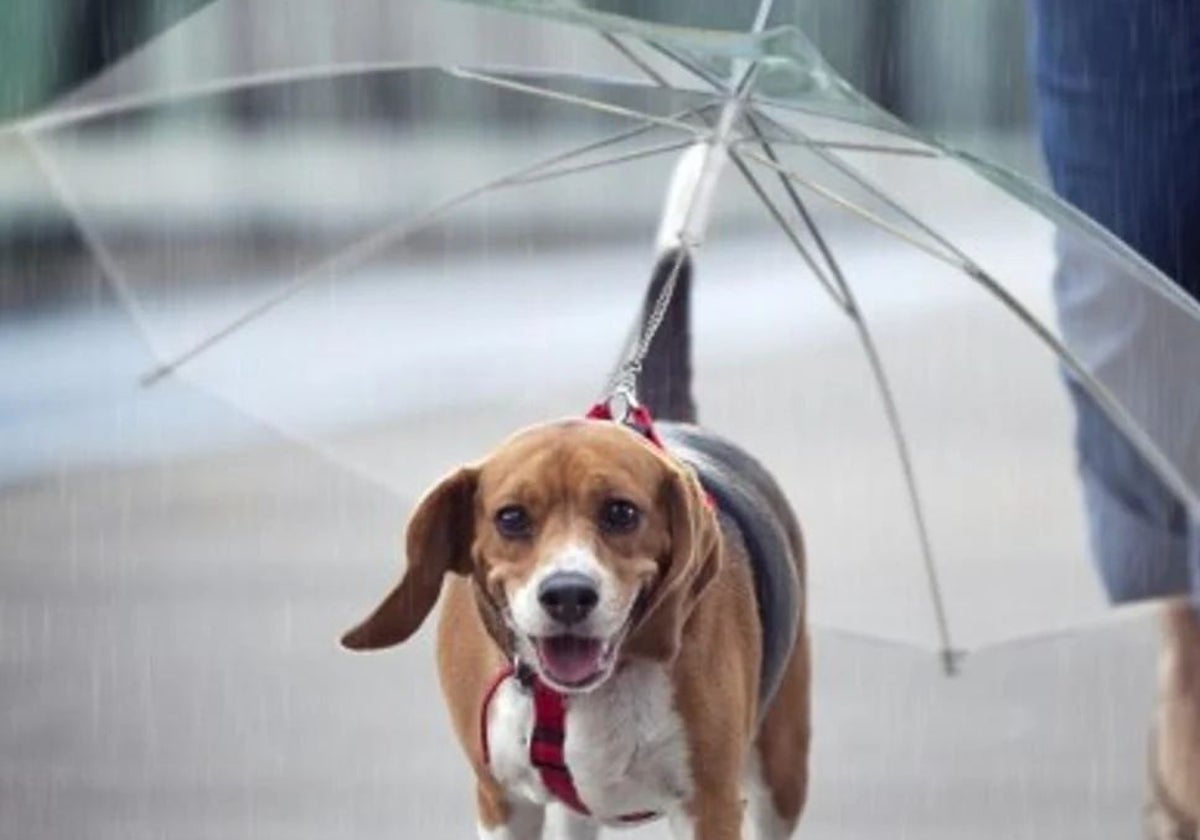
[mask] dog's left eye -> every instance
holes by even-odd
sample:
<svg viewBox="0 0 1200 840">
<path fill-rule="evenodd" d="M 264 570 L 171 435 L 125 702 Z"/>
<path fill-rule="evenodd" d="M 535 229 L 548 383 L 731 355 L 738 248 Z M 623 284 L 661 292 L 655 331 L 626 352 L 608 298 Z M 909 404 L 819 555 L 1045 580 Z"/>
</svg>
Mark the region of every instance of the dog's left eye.
<svg viewBox="0 0 1200 840">
<path fill-rule="evenodd" d="M 533 529 L 532 517 L 524 507 L 517 505 L 509 505 L 502 508 L 495 514 L 494 521 L 497 529 L 502 536 L 511 539 L 518 539 L 530 536 Z"/>
<path fill-rule="evenodd" d="M 627 500 L 617 499 L 612 499 L 607 501 L 602 505 L 599 518 L 599 524 L 606 533 L 621 534 L 628 533 L 636 529 L 640 521 L 640 512 L 636 506 Z"/>
</svg>

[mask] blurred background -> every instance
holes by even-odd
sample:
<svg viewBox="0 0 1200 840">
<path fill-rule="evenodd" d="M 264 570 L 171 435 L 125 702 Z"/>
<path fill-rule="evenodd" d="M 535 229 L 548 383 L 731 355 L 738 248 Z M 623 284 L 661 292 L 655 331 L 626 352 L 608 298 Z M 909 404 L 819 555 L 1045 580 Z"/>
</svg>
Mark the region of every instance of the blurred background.
<svg viewBox="0 0 1200 840">
<path fill-rule="evenodd" d="M 355 249 L 459 189 L 623 125 L 620 119 L 481 86 L 429 68 L 474 57 L 623 68 L 606 45 L 564 40 L 562 30 L 515 42 L 505 17 L 458 3 L 276 0 L 17 1 L 0 21 L 0 593 L 0 838 L 465 837 L 473 832 L 469 775 L 452 742 L 434 677 L 430 633 L 386 657 L 350 658 L 334 641 L 397 573 L 399 536 L 414 499 L 435 479 L 530 421 L 584 411 L 599 391 L 639 305 L 672 156 L 494 194 L 368 252 Z M 818 657 L 813 799 L 801 837 L 1126 838 L 1136 833 L 1153 666 L 1152 627 L 1137 616 L 1111 622 L 1087 561 L 1067 407 L 1056 364 L 955 273 L 927 263 L 830 207 L 815 205 L 872 315 L 909 427 L 939 553 L 949 559 L 950 614 L 972 656 L 961 678 L 941 677 L 911 514 L 881 406 L 853 334 L 814 284 L 798 284 L 796 259 L 746 187 L 729 186 L 700 263 L 695 325 L 701 417 L 759 453 L 782 480 L 808 530 Z M 1029 89 L 1024 4 L 1008 0 L 780 0 L 770 23 L 798 25 L 847 81 L 917 130 L 1041 179 Z M 900 157 L 865 163 L 870 172 L 909 196 L 1048 312 L 1053 227 L 959 167 L 933 171 Z M 299 279 L 306 285 L 270 314 L 149 389 L 138 382 L 158 364 Z M 654 19 L 744 29 L 747 4 L 647 0 L 591 4 Z M 689 95 L 579 87 L 661 115 L 689 106 Z M 813 132 L 844 130 L 814 117 Z"/>
<path fill-rule="evenodd" d="M 291 177 L 281 157 L 301 158 L 311 177 L 327 182 L 338 175 L 322 163 L 339 154 L 393 155 L 414 121 L 468 114 L 459 131 L 473 133 L 479 107 L 492 107 L 495 129 L 538 120 L 542 102 L 514 98 L 495 104 L 487 91 L 447 90 L 431 97 L 428 83 L 383 76 L 356 81 L 353 97 L 338 97 L 333 89 L 290 98 L 267 92 L 227 97 L 186 108 L 163 108 L 126 118 L 142 124 L 138 133 L 113 142 L 113 124 L 79 139 L 69 153 L 92 161 L 79 189 L 92 194 L 105 188 L 97 179 L 120 180 L 120 215 L 130 230 L 144 229 L 149 221 L 187 226 L 190 238 L 202 242 L 229 207 L 256 207 L 264 240 L 297 229 L 286 221 L 272 226 L 271 219 L 306 212 L 329 223 L 329 202 L 345 197 L 316 189 L 307 197 L 276 182 Z M 126 88 L 164 90 L 203 78 L 234 77 L 250 68 L 279 67 L 302 56 L 313 62 L 384 56 L 413 37 L 412 20 L 398 4 L 380 3 L 349 17 L 329 3 L 293 10 L 280 3 L 207 4 L 196 0 L 109 0 L 105 2 L 18 2 L 0 32 L 0 118 L 15 119 L 62 98 L 139 50 L 121 78 Z M 837 3 L 795 0 L 776 4 L 771 24 L 798 24 L 841 75 L 874 100 L 914 126 L 1037 177 L 1039 172 L 1028 91 L 1024 4 L 999 0 L 849 0 Z M 172 167 L 168 178 L 137 178 L 138 143 L 183 160 L 201 146 L 209 158 L 253 153 L 263 132 L 275 127 L 286 112 L 290 142 L 269 152 L 277 177 L 213 180 L 202 197 L 188 187 L 188 166 Z M 22 169 L 9 157 L 0 171 L 7 256 L 57 235 L 44 193 L 22 181 Z M 665 20 L 681 13 L 715 28 L 745 25 L 740 4 L 657 2 L 609 3 L 604 7 Z M 7 271 L 0 300 L 10 306 L 53 302 L 71 294 L 69 278 L 44 265 L 39 283 L 28 283 Z M 529 202 L 510 217 L 514 227 L 530 232 L 553 227 L 563 213 Z M 352 195 L 350 212 L 392 219 L 404 195 Z M 487 29 L 439 27 L 438 36 L 465 55 L 477 51 L 490 39 Z M 646 217 L 631 219 L 625 209 L 591 220 L 590 235 L 601 235 L 606 227 L 655 224 L 658 201 L 646 201 Z M 205 37 L 165 39 L 146 47 L 157 35 L 188 18 L 190 27 Z M 585 196 L 570 212 L 595 216 L 597 210 Z M 525 43 L 521 50 L 536 55 L 545 45 Z M 103 80 L 89 89 L 95 97 L 106 92 Z"/>
<path fill-rule="evenodd" d="M 928 128 L 1007 133 L 1027 124 L 1024 5 L 993 0 L 964 3 L 941 0 L 851 0 L 837 4 L 797 0 L 775 5 L 770 22 L 799 24 L 846 79 L 905 119 Z M 110 0 L 104 3 L 16 3 L 3 32 L 5 83 L 0 94 L 0 113 L 9 118 L 31 111 L 96 74 L 174 24 L 210 4 L 201 0 Z M 332 55 L 340 44 L 385 44 L 403 39 L 409 31 L 404 14 L 394 11 L 373 18 L 374 25 L 365 30 L 344 27 L 333 10 L 328 18 L 314 17 L 303 34 L 311 46 Z M 226 18 L 220 51 L 230 67 L 236 66 L 240 56 L 281 48 L 270 34 L 276 29 L 270 17 L 242 4 Z M 605 9 L 667 20 L 684 9 L 701 25 L 723 28 L 742 26 L 743 7 L 706 1 L 684 4 L 674 0 L 602 3 Z M 388 103 L 386 93 L 377 92 L 373 117 L 394 119 L 405 115 L 402 103 Z M 934 94 L 932 80 L 941 79 L 950 65 L 956 68 L 953 84 Z M 173 61 L 185 65 L 190 57 L 177 54 L 153 70 L 169 78 Z M 486 33 L 466 32 L 461 38 L 486 38 Z M 239 121 L 238 115 L 221 115 L 217 120 Z M 214 45 L 193 47 L 210 53 Z"/>
</svg>

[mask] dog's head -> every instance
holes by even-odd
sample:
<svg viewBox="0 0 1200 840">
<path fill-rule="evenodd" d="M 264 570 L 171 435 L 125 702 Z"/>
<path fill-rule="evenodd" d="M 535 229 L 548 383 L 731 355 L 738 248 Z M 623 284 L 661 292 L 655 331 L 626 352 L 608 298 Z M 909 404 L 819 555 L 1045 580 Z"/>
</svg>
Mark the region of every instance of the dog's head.
<svg viewBox="0 0 1200 840">
<path fill-rule="evenodd" d="M 401 581 L 366 620 L 345 635 L 343 645 L 356 650 L 390 647 L 407 639 L 419 627 L 436 602 L 445 573 L 473 576 L 480 590 L 480 606 L 505 625 L 518 654 L 551 685 L 563 691 L 586 691 L 608 679 L 621 655 L 669 660 L 677 651 L 684 624 L 696 599 L 715 577 L 722 559 L 716 521 L 694 474 L 619 424 L 600 421 L 569 421 L 532 428 L 511 439 L 480 465 L 459 469 L 431 490 L 412 515 L 407 534 L 408 567 Z"/>
</svg>

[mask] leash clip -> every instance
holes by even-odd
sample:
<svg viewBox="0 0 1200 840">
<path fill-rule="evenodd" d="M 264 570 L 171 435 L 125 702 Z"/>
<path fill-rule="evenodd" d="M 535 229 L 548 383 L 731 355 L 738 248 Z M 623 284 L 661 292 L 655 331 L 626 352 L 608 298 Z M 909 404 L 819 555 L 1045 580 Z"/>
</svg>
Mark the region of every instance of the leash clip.
<svg viewBox="0 0 1200 840">
<path fill-rule="evenodd" d="M 615 387 L 604 403 L 612 421 L 626 425 L 630 425 L 632 419 L 636 417 L 642 407 L 632 386 L 626 383 L 621 383 Z"/>
<path fill-rule="evenodd" d="M 586 418 L 611 421 L 633 431 L 661 450 L 664 447 L 654 428 L 654 422 L 649 410 L 638 401 L 634 387 L 630 383 L 622 382 L 614 386 L 607 397 L 593 406 L 586 414 Z"/>
</svg>

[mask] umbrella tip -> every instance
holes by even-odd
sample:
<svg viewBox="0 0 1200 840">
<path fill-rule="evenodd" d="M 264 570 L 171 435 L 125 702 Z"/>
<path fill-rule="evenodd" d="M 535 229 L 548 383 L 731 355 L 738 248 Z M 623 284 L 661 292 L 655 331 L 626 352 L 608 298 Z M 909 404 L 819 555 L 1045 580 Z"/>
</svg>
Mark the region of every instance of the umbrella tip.
<svg viewBox="0 0 1200 840">
<path fill-rule="evenodd" d="M 961 671 L 961 664 L 966 655 L 965 651 L 944 648 L 941 652 L 942 667 L 946 677 L 955 677 L 959 675 Z"/>
<path fill-rule="evenodd" d="M 140 386 L 144 388 L 148 388 L 155 385 L 171 373 L 172 368 L 168 365 L 160 365 L 144 373 L 139 379 Z"/>
</svg>

